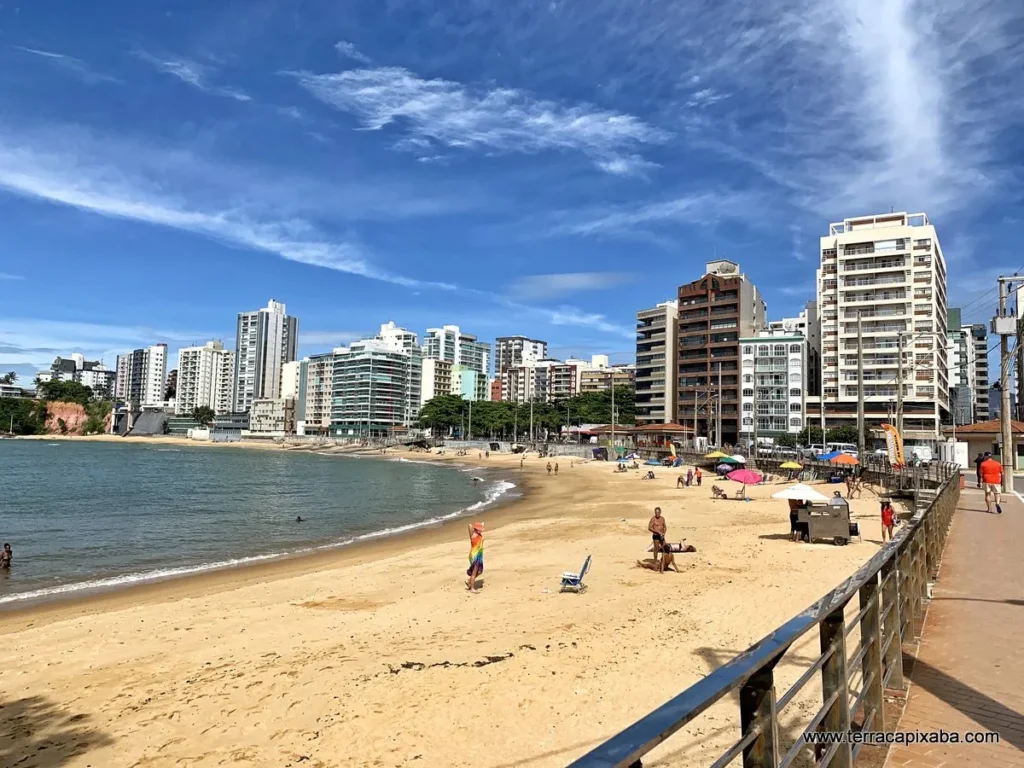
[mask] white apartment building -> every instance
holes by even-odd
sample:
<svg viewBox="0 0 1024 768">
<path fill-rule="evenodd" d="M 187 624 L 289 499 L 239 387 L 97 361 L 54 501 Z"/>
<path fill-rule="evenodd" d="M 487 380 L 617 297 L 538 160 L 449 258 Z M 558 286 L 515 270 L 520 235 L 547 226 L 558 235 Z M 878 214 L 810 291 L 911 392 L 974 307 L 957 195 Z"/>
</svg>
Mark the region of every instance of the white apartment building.
<svg viewBox="0 0 1024 768">
<path fill-rule="evenodd" d="M 678 300 L 671 300 L 637 312 L 636 371 L 636 421 L 638 425 L 676 422 L 677 409 L 678 355 Z"/>
<path fill-rule="evenodd" d="M 282 376 L 280 397 L 285 398 L 298 399 L 301 365 L 301 361 L 294 360 L 286 363 L 282 365 Z"/>
<path fill-rule="evenodd" d="M 287 315 L 285 304 L 270 299 L 267 307 L 251 312 L 238 313 L 236 342 L 235 379 L 233 398 L 233 410 L 239 413 L 248 412 L 254 399 L 276 399 L 280 396 L 282 367 L 286 363 L 296 360 L 298 332 L 298 319 Z"/>
<path fill-rule="evenodd" d="M 211 340 L 200 346 L 181 348 L 178 353 L 178 375 L 175 414 L 188 416 L 199 406 L 211 407 L 217 415 L 223 415 L 231 412 L 231 397 L 233 386 L 234 352 L 224 349 L 221 340 Z"/>
<path fill-rule="evenodd" d="M 38 372 L 38 378 L 41 382 L 52 381 L 73 381 L 92 388 L 96 397 L 104 399 L 112 399 L 115 395 L 117 372 L 109 370 L 99 361 L 87 361 L 81 353 L 74 353 L 68 358 L 57 357 L 49 369 Z"/>
<path fill-rule="evenodd" d="M 547 359 L 547 342 L 530 338 L 523 336 L 497 337 L 495 344 L 495 376 L 502 379 L 502 385 L 501 400 L 512 400 L 511 392 L 506 387 L 504 374 L 511 368 L 529 363 L 533 363 Z"/>
<path fill-rule="evenodd" d="M 808 340 L 803 334 L 790 333 L 780 329 L 761 331 L 757 337 L 740 338 L 742 382 L 740 436 L 746 441 L 754 438 L 755 428 L 757 438 L 799 433 L 805 427 L 805 396 L 807 377 L 807 362 Z"/>
<path fill-rule="evenodd" d="M 946 262 L 935 229 L 925 214 L 900 212 L 852 218 L 831 224 L 829 234 L 820 239 L 821 264 L 818 274 L 818 306 L 821 316 L 823 403 L 827 428 L 856 424 L 857 401 L 858 319 L 862 322 L 865 414 L 869 429 L 897 419 L 895 409 L 899 360 L 902 355 L 903 418 L 901 427 L 905 438 L 927 440 L 941 437 L 940 427 L 949 418 L 949 391 L 946 337 L 947 327 Z M 817 422 L 821 412 L 807 414 L 812 424 Z"/>
<path fill-rule="evenodd" d="M 445 325 L 439 328 L 428 328 L 425 335 L 422 350 L 424 359 L 434 359 L 446 361 L 454 365 L 460 365 L 487 375 L 490 370 L 491 345 L 487 343 L 478 341 L 475 335 L 463 333 L 459 327 L 454 325 Z"/>
<path fill-rule="evenodd" d="M 256 437 L 281 437 L 295 434 L 295 400 L 291 398 L 277 398 L 273 399 L 257 399 L 252 402 L 249 414 L 249 430 L 243 430 L 243 435 L 248 435 Z"/>
<path fill-rule="evenodd" d="M 807 340 L 806 351 L 806 382 L 805 389 L 808 397 L 815 397 L 820 395 L 821 387 L 821 326 L 816 300 L 808 301 L 805 307 L 797 316 L 768 322 L 767 330 L 772 331 L 803 336 Z"/>
<path fill-rule="evenodd" d="M 118 356 L 115 395 L 119 399 L 140 407 L 162 407 L 165 403 L 165 390 L 167 375 L 167 344 L 157 344 L 146 348 L 134 350 L 130 353 Z"/>
<path fill-rule="evenodd" d="M 593 367 L 583 370 L 580 375 L 580 393 L 606 391 L 618 386 L 635 386 L 636 376 L 636 366 L 632 364 L 617 364 L 599 368 Z"/>
<path fill-rule="evenodd" d="M 990 389 L 989 378 L 989 344 L 988 329 L 986 323 L 975 323 L 963 328 L 969 329 L 974 349 L 975 371 L 974 379 L 975 383 L 975 407 L 974 422 L 982 422 L 990 419 L 990 412 L 989 393 Z M 1018 384 L 1024 380 L 1024 376 L 1018 374 Z M 1017 355 L 1018 363 L 1020 363 L 1021 355 Z"/>
<path fill-rule="evenodd" d="M 955 425 L 973 424 L 976 405 L 976 372 L 975 349 L 969 328 L 950 327 L 947 332 L 947 358 L 949 365 L 948 372 L 951 416 Z"/>
</svg>

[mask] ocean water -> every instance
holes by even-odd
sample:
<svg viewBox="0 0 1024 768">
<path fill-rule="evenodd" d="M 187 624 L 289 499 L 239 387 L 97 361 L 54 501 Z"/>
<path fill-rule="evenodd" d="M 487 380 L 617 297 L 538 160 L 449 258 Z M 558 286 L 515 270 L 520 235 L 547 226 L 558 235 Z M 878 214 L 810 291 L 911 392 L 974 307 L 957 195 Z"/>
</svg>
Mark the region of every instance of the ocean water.
<svg viewBox="0 0 1024 768">
<path fill-rule="evenodd" d="M 0 574 L 0 605 L 145 581 L 335 546 L 429 524 L 492 504 L 515 486 L 487 469 L 454 468 L 410 461 L 254 450 L 123 443 L 90 443 L 0 440 L 0 544 L 10 542 L 15 553 L 11 570 Z"/>
</svg>

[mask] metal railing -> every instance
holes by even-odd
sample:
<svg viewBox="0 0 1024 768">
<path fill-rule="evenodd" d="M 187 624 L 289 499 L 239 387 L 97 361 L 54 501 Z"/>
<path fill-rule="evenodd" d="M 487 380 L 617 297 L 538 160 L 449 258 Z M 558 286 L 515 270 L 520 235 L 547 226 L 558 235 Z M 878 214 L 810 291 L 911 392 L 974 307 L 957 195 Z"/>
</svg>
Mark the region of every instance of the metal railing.
<svg viewBox="0 0 1024 768">
<path fill-rule="evenodd" d="M 934 498 L 857 572 L 804 611 L 682 693 L 571 764 L 571 768 L 641 767 L 641 758 L 728 695 L 738 693 L 739 737 L 712 762 L 698 762 L 721 768 L 741 759 L 744 768 L 787 768 L 803 755 L 819 766 L 853 766 L 863 745 L 847 739 L 815 748 L 807 739 L 810 734 L 892 730 L 885 708 L 885 689 L 903 689 L 902 645 L 918 638 L 921 622 L 959 496 L 959 473 L 949 465 L 938 465 L 928 476 Z M 788 653 L 797 642 L 816 629 L 820 651 L 814 660 Z M 776 671 L 782 661 L 806 667 L 784 691 L 776 690 Z M 796 727 L 780 728 L 780 715 L 797 721 Z M 816 708 L 806 706 L 811 696 L 822 701 Z M 800 696 L 799 706 L 787 708 Z"/>
</svg>

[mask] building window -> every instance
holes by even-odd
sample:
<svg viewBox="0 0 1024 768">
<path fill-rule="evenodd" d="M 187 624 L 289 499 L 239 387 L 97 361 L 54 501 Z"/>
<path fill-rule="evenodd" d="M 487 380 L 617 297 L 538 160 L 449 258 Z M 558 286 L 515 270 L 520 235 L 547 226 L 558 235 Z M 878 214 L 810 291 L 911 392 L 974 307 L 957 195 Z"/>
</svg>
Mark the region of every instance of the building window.
<svg viewBox="0 0 1024 768">
<path fill-rule="evenodd" d="M 752 388 L 744 388 L 743 391 L 743 397 L 752 397 L 754 396 L 754 392 Z"/>
<path fill-rule="evenodd" d="M 790 425 L 793 427 L 800 427 L 801 425 L 801 419 L 797 417 L 795 417 L 790 419 Z"/>
<path fill-rule="evenodd" d="M 753 349 L 751 345 L 746 345 L 743 349 L 743 354 L 746 355 L 750 355 L 753 353 Z"/>
<path fill-rule="evenodd" d="M 767 357 L 769 354 L 769 349 L 768 345 L 759 345 L 757 354 L 761 357 Z"/>
<path fill-rule="evenodd" d="M 752 426 L 753 424 L 753 418 L 751 417 L 744 417 L 743 420 L 743 425 L 746 426 Z"/>
<path fill-rule="evenodd" d="M 794 372 L 790 374 L 790 384 L 802 384 L 801 380 L 802 378 L 800 373 Z"/>
<path fill-rule="evenodd" d="M 743 381 L 746 385 L 747 384 L 753 383 L 753 375 L 749 374 L 745 374 L 743 377 Z"/>
<path fill-rule="evenodd" d="M 744 412 L 749 412 L 753 410 L 753 404 L 751 403 L 744 403 L 742 408 Z"/>
<path fill-rule="evenodd" d="M 790 345 L 790 352 L 794 354 L 799 354 L 801 350 L 801 348 L 799 344 L 794 344 Z"/>
<path fill-rule="evenodd" d="M 791 388 L 790 391 L 790 396 L 793 397 L 801 397 L 802 394 L 802 390 L 798 388 Z"/>
<path fill-rule="evenodd" d="M 791 403 L 790 406 L 790 411 L 799 413 L 801 410 L 801 404 L 797 403 Z"/>
<path fill-rule="evenodd" d="M 778 357 L 784 357 L 786 354 L 786 349 L 785 345 L 779 344 L 774 345 L 774 349 L 773 356 Z"/>
</svg>

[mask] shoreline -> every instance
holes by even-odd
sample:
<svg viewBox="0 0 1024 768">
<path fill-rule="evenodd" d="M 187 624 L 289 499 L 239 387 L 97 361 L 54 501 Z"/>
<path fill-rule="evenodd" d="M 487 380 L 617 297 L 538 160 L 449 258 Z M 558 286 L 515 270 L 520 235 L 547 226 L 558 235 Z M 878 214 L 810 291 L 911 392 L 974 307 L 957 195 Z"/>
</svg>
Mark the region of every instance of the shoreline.
<svg viewBox="0 0 1024 768">
<path fill-rule="evenodd" d="M 446 539 L 452 526 L 478 514 L 482 519 L 507 523 L 521 519 L 512 508 L 529 502 L 529 485 L 520 478 L 514 478 L 509 467 L 489 467 L 465 462 L 468 457 L 415 453 L 416 459 L 407 459 L 398 451 L 360 453 L 296 449 L 277 445 L 252 447 L 318 455 L 392 462 L 412 461 L 457 471 L 477 469 L 494 474 L 493 485 L 508 485 L 492 498 L 486 492 L 483 499 L 462 509 L 393 529 L 368 532 L 347 540 L 314 544 L 293 551 L 246 556 L 234 562 L 199 563 L 180 573 L 160 573 L 161 569 L 146 573 L 128 573 L 59 585 L 46 594 L 33 594 L 39 590 L 10 593 L 0 604 L 0 617 L 5 623 L 24 614 L 60 612 L 80 602 L 86 604 L 119 603 L 123 592 L 125 599 L 137 594 L 145 598 L 162 593 L 173 599 L 187 596 L 190 588 L 207 595 L 210 588 L 277 578 L 285 578 L 343 565 L 362 557 L 375 557 L 399 547 L 412 549 Z M 61 437 L 65 440 L 92 442 L 122 442 L 122 438 L 107 436 Z M 151 438 L 132 438 L 140 444 L 162 443 L 169 438 L 155 436 Z M 234 445 L 192 441 L 185 438 L 181 445 Z M 96 583 L 135 577 L 118 583 Z M 43 439 L 40 435 L 28 439 Z"/>
</svg>

